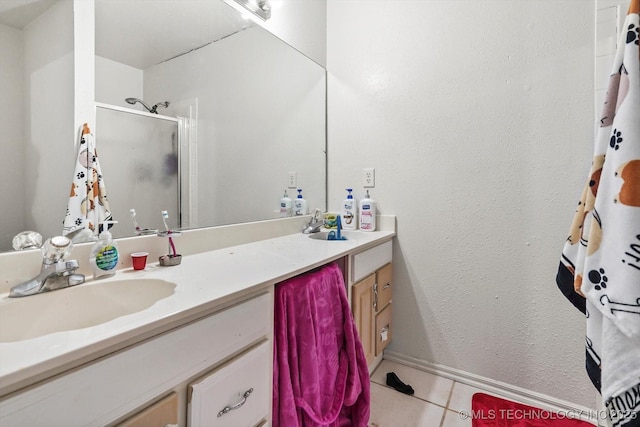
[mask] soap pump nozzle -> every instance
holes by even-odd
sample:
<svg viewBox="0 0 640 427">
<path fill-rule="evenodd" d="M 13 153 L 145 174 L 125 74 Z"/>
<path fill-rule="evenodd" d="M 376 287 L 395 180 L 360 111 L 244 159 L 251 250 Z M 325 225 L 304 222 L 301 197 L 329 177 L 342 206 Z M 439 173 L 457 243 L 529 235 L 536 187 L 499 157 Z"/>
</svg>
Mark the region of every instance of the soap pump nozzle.
<svg viewBox="0 0 640 427">
<path fill-rule="evenodd" d="M 352 188 L 347 188 L 346 191 L 348 191 L 347 199 L 353 199 L 352 190 L 353 192 Z"/>
<path fill-rule="evenodd" d="M 100 228 L 99 239 L 102 240 L 108 240 L 112 239 L 112 235 L 109 230 L 110 226 L 109 225 L 117 224 L 119 222 L 117 221 L 110 220 L 106 220 L 101 222 L 100 223 Z"/>
</svg>

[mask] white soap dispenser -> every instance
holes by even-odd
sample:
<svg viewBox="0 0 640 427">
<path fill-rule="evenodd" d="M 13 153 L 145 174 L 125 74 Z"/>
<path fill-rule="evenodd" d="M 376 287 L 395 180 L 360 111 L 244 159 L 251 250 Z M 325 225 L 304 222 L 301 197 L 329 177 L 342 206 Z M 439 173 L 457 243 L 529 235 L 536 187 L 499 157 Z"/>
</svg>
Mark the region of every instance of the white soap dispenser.
<svg viewBox="0 0 640 427">
<path fill-rule="evenodd" d="M 344 200 L 341 211 L 342 225 L 342 229 L 347 229 L 356 230 L 358 227 L 358 206 L 355 199 L 353 197 L 351 188 L 347 188 L 348 194 L 346 199 Z"/>
<path fill-rule="evenodd" d="M 291 198 L 289 198 L 286 190 L 285 188 L 283 197 L 280 200 L 280 217 L 291 217 L 293 213 L 293 203 Z"/>
<path fill-rule="evenodd" d="M 359 202 L 360 208 L 360 230 L 369 232 L 370 231 L 375 231 L 376 227 L 376 202 L 370 198 L 368 190 L 366 190 L 366 196 Z"/>
<path fill-rule="evenodd" d="M 303 198 L 302 193 L 302 189 L 299 188 L 297 189 L 298 193 L 297 197 L 294 201 L 294 215 L 299 216 L 303 215 L 307 215 L 308 213 L 307 201 Z"/>
<path fill-rule="evenodd" d="M 93 270 L 93 275 L 94 279 L 109 277 L 115 274 L 119 259 L 118 245 L 113 239 L 111 234 L 108 229 L 108 224 L 116 224 L 118 221 L 102 221 L 102 231 L 99 235 L 98 241 L 93 246 L 90 255 L 90 264 Z"/>
</svg>

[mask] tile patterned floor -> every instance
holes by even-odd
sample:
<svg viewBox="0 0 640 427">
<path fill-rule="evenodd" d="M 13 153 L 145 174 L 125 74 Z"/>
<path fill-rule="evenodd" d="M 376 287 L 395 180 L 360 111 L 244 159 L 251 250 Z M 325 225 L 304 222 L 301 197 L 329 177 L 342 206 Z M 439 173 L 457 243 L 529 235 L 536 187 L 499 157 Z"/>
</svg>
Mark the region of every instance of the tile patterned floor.
<svg viewBox="0 0 640 427">
<path fill-rule="evenodd" d="M 473 394 L 479 392 L 498 396 L 493 393 L 390 361 L 383 360 L 371 376 L 371 411 L 369 427 L 472 427 L 471 419 L 463 419 L 460 415 L 460 411 L 471 412 L 471 402 Z M 412 397 L 398 392 L 386 385 L 386 372 L 395 372 L 402 381 L 412 386 L 415 392 Z"/>
</svg>

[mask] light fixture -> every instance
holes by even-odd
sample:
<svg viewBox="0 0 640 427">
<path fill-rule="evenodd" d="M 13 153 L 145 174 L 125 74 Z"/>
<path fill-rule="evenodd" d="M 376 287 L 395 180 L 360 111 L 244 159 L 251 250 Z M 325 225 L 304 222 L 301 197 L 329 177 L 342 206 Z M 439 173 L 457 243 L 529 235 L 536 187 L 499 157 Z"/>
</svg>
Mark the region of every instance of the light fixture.
<svg viewBox="0 0 640 427">
<path fill-rule="evenodd" d="M 254 14 L 260 18 L 265 21 L 269 19 L 271 15 L 271 6 L 268 0 L 233 0 L 237 3 Z"/>
</svg>

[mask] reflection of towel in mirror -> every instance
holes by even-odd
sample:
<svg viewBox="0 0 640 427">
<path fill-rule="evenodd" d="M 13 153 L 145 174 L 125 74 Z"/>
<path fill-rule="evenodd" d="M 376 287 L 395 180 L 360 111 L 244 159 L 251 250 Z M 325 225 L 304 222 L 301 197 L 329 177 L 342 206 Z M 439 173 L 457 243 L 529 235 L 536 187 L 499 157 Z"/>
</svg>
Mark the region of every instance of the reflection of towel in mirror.
<svg viewBox="0 0 640 427">
<path fill-rule="evenodd" d="M 620 37 L 598 132 L 596 137 L 593 162 L 562 256 L 556 282 L 562 291 L 587 317 L 587 371 L 594 384 L 601 392 L 614 426 L 640 425 L 640 375 L 640 14 L 640 0 L 633 0 Z"/>
<path fill-rule="evenodd" d="M 275 299 L 273 402 L 273 425 L 286 427 L 305 426 L 343 426 L 366 427 L 369 419 L 370 389 L 368 369 L 361 342 L 358 335 L 348 302 L 342 273 L 335 263 L 319 270 L 289 279 L 277 285 Z"/>
<path fill-rule="evenodd" d="M 79 235 L 81 230 L 90 230 L 92 235 L 96 235 L 96 227 L 100 222 L 111 219 L 111 214 L 108 203 L 104 181 L 99 164 L 94 140 L 88 125 L 84 123 L 73 176 L 67 210 L 64 220 L 63 235 L 73 239 Z"/>
</svg>

